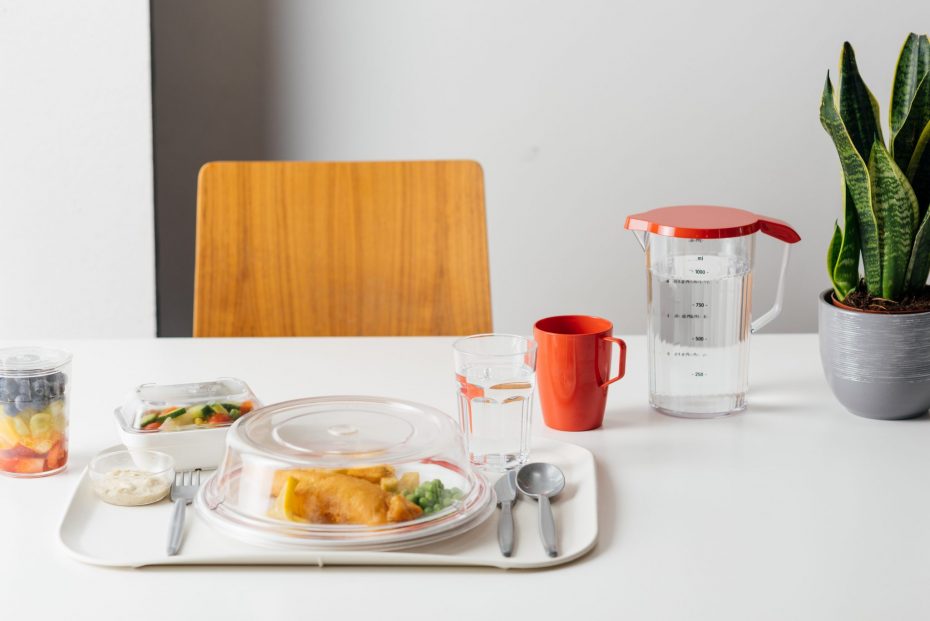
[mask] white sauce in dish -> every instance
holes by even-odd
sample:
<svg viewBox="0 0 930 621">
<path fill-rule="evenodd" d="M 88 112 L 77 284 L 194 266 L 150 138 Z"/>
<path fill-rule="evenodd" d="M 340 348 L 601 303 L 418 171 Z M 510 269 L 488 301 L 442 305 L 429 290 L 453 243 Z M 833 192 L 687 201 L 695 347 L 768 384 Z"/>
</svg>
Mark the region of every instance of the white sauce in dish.
<svg viewBox="0 0 930 621">
<path fill-rule="evenodd" d="M 98 495 L 105 501 L 111 504 L 126 506 L 134 506 L 150 504 L 158 501 L 165 497 L 170 490 L 170 486 L 162 476 L 143 471 L 128 469 L 114 469 L 95 481 L 95 489 Z"/>
</svg>

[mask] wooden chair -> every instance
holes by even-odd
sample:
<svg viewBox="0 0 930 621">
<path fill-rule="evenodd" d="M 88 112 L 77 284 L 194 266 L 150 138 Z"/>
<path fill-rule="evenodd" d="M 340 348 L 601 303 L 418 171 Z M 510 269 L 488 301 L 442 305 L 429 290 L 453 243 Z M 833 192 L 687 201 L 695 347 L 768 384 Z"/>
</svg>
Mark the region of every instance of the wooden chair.
<svg viewBox="0 0 930 621">
<path fill-rule="evenodd" d="M 304 162 L 211 162 L 201 168 L 198 181 L 194 324 L 194 336 L 332 336 L 462 335 L 492 331 L 490 290 L 482 168 L 473 161 L 424 161 L 414 162 L 326 163 Z"/>
</svg>

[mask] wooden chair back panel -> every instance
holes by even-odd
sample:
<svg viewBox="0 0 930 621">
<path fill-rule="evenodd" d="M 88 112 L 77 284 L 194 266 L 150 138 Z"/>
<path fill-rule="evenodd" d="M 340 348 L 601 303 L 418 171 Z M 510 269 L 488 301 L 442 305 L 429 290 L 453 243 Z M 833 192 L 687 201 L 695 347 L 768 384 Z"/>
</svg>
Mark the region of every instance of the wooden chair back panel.
<svg viewBox="0 0 930 621">
<path fill-rule="evenodd" d="M 216 162 L 205 165 L 199 173 L 194 325 L 194 336 L 459 335 L 491 331 L 490 289 L 482 170 L 475 161 L 315 163 L 307 162 Z"/>
</svg>

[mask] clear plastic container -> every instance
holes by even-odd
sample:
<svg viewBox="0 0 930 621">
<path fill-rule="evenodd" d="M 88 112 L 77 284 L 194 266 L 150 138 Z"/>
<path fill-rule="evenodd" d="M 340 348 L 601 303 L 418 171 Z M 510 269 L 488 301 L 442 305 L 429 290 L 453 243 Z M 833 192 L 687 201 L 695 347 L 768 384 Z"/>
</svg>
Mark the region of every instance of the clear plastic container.
<svg viewBox="0 0 930 621">
<path fill-rule="evenodd" d="M 221 468 L 201 489 L 195 502 L 198 512 L 213 527 L 245 541 L 273 546 L 381 550 L 422 544 L 462 533 L 486 520 L 495 507 L 493 494 L 485 478 L 470 467 L 462 435 L 452 418 L 428 406 L 376 397 L 343 396 L 302 399 L 269 406 L 234 424 L 227 437 L 227 452 Z"/>
<path fill-rule="evenodd" d="M 221 463 L 225 449 L 225 439 L 228 428 L 241 417 L 260 407 L 261 403 L 246 382 L 233 378 L 221 378 L 211 381 L 169 385 L 145 384 L 138 386 L 123 405 L 115 410 L 120 438 L 129 449 L 150 449 L 165 452 L 174 458 L 176 469 L 215 468 Z"/>
<path fill-rule="evenodd" d="M 141 449 L 121 450 L 100 454 L 92 460 L 88 468 L 93 487 L 99 498 L 108 503 L 121 506 L 140 506 L 155 503 L 169 495 L 171 485 L 174 481 L 174 459 L 165 453 Z"/>
<path fill-rule="evenodd" d="M 68 457 L 68 420 L 72 354 L 59 350 L 36 347 L 0 348 L 0 473 L 17 477 L 42 477 L 60 472 L 66 468 Z"/>
<path fill-rule="evenodd" d="M 671 415 L 702 418 L 725 415 L 745 408 L 748 383 L 749 335 L 776 317 L 780 312 L 790 245 L 800 240 L 796 232 L 783 222 L 736 209 L 708 206 L 681 206 L 663 208 L 628 217 L 627 227 L 642 234 L 639 238 L 646 255 L 647 281 L 647 339 L 649 350 L 650 404 L 658 410 Z M 775 303 L 773 308 L 755 320 L 751 321 L 752 272 L 757 230 L 785 242 Z"/>
</svg>

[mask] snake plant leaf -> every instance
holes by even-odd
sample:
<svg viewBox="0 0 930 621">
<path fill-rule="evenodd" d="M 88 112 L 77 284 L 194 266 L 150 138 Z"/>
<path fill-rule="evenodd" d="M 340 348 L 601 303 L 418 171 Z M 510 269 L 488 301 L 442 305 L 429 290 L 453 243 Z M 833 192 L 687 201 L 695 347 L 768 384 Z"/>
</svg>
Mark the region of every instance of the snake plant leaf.
<svg viewBox="0 0 930 621">
<path fill-rule="evenodd" d="M 917 200 L 903 172 L 899 169 L 882 143 L 877 140 L 873 146 L 869 166 L 869 174 L 872 188 L 873 208 L 878 226 L 882 263 L 882 278 L 881 297 L 888 299 L 899 299 L 904 292 L 907 284 L 907 275 L 912 243 L 917 226 L 918 211 Z"/>
<path fill-rule="evenodd" d="M 842 288 L 836 281 L 835 276 L 836 266 L 838 262 L 843 233 L 839 226 L 838 222 L 835 222 L 834 232 L 828 247 L 827 256 L 827 268 L 831 278 L 836 296 L 840 300 L 844 299 Z"/>
<path fill-rule="evenodd" d="M 907 289 L 912 292 L 918 292 L 926 285 L 928 276 L 930 272 L 930 222 L 930 209 L 924 213 L 921 225 L 916 234 L 908 266 L 907 279 Z"/>
<path fill-rule="evenodd" d="M 900 168 L 906 169 L 911 160 L 922 131 L 930 119 L 930 82 L 927 78 L 930 67 L 930 42 L 926 35 L 918 35 L 911 33 L 902 48 L 895 74 L 889 120 L 891 131 L 891 153 Z"/>
<path fill-rule="evenodd" d="M 868 168 L 856 149 L 837 109 L 834 99 L 834 91 L 828 72 L 825 82 L 820 109 L 820 117 L 821 123 L 833 141 L 838 153 L 846 185 L 858 216 L 860 243 L 865 271 L 866 284 L 870 293 L 880 294 L 882 286 L 882 263 L 877 221 L 872 209 L 871 186 Z"/>
<path fill-rule="evenodd" d="M 879 117 L 879 107 L 877 101 L 864 82 L 859 72 L 853 47 L 845 41 L 840 61 L 839 104 L 839 114 L 853 143 L 865 163 L 869 160 L 872 145 L 876 139 L 883 141 L 882 132 Z"/>
<path fill-rule="evenodd" d="M 846 296 L 857 288 L 859 281 L 860 237 L 858 217 L 850 191 L 846 188 L 844 192 L 844 213 L 845 223 L 837 249 L 837 256 L 832 268 L 831 277 L 839 300 L 843 300 Z"/>
<path fill-rule="evenodd" d="M 930 122 L 923 129 L 907 168 L 906 173 L 917 198 L 920 209 L 920 216 L 921 222 L 930 204 L 930 149 L 927 148 L 930 143 Z"/>
</svg>

